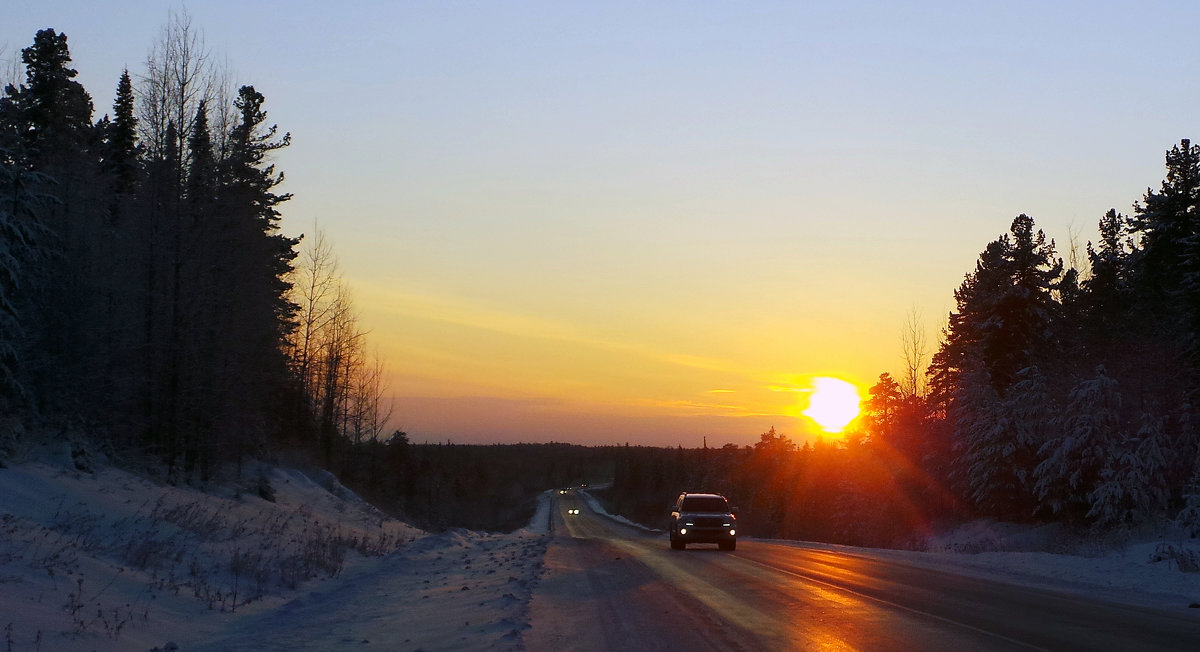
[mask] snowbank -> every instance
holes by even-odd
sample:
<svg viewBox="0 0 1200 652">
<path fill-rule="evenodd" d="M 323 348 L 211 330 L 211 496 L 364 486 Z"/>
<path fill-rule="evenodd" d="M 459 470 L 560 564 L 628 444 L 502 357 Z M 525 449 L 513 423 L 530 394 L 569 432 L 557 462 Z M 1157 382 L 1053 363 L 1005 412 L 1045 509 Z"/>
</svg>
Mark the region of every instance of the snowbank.
<svg viewBox="0 0 1200 652">
<path fill-rule="evenodd" d="M 623 516 L 611 514 L 603 506 L 599 500 L 586 491 L 581 491 L 575 492 L 582 496 L 590 509 L 596 513 L 615 521 L 640 530 L 651 533 L 663 533 L 666 531 L 651 528 L 639 523 L 630 520 Z"/>
<path fill-rule="evenodd" d="M 545 551 L 546 537 L 521 531 L 513 534 L 482 533 L 458 529 L 425 537 L 355 573 L 319 585 L 315 590 L 276 609 L 241 621 L 215 637 L 187 648 L 217 652 L 256 651 L 266 649 L 340 649 L 351 645 L 390 650 L 523 650 L 522 635 L 529 626 L 529 605 Z"/>
<path fill-rule="evenodd" d="M 48 462 L 28 462 L 0 470 L 0 623 L 13 650 L 111 650 L 148 649 L 218 631 L 236 619 L 276 606 L 303 587 L 339 575 L 369 559 L 395 551 L 424 532 L 384 516 L 349 492 L 336 496 L 300 471 L 264 468 L 252 481 L 227 483 L 204 492 L 191 488 L 159 485 L 119 469 L 97 465 L 88 474 L 52 456 Z M 273 496 L 274 502 L 263 500 L 251 485 Z"/>
</svg>

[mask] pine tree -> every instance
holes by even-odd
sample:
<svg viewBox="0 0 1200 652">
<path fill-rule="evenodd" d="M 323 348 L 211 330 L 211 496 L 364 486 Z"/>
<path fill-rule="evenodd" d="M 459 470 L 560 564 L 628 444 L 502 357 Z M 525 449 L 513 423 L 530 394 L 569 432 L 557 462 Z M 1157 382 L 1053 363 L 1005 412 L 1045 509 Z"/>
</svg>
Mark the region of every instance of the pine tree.
<svg viewBox="0 0 1200 652">
<path fill-rule="evenodd" d="M 1086 309 L 1089 319 L 1099 321 L 1104 325 L 1113 325 L 1117 317 L 1124 313 L 1129 300 L 1130 270 L 1130 255 L 1132 248 L 1128 235 L 1130 227 L 1128 218 L 1111 208 L 1098 222 L 1100 238 L 1095 247 L 1089 242 L 1087 246 L 1087 253 L 1091 274 L 1082 285 L 1090 297 Z"/>
<path fill-rule="evenodd" d="M 1193 401 L 1200 390 L 1200 147 L 1185 139 L 1166 153 L 1167 175 L 1159 191 L 1147 190 L 1142 202 L 1135 204 L 1135 213 L 1131 220 L 1131 230 L 1139 239 L 1132 282 L 1137 300 L 1138 334 L 1169 356 L 1178 355 L 1187 363 L 1187 376 L 1180 384 Z"/>
<path fill-rule="evenodd" d="M 1200 231 L 1200 217 L 1197 213 L 1197 205 L 1200 201 L 1200 146 L 1193 146 L 1186 138 L 1166 153 L 1167 176 L 1158 192 L 1148 189 L 1142 201 L 1135 205 L 1135 213 L 1131 221 L 1131 231 L 1140 237 L 1137 285 L 1144 307 L 1154 309 L 1156 314 L 1175 313 L 1178 308 L 1192 308 L 1185 299 L 1195 296 L 1196 288 L 1192 288 L 1200 263 L 1196 255 L 1200 243 L 1195 240 Z"/>
<path fill-rule="evenodd" d="M 935 414 L 945 415 L 955 438 L 959 458 L 955 477 L 969 500 L 986 513 L 1018 518 L 1030 516 L 1036 449 L 1043 443 L 1044 417 L 1032 418 L 1018 402 L 1036 394 L 1040 409 L 1045 409 L 1047 391 L 1037 370 L 1056 350 L 1055 321 L 1062 309 L 1054 298 L 1064 266 L 1041 231 L 1034 231 L 1033 219 L 1023 214 L 1014 219 L 1009 232 L 988 245 L 980 255 L 975 271 L 967 276 L 955 294 L 958 311 L 951 314 L 943 343 L 930 364 L 931 406 Z M 1009 396 L 1015 390 L 1016 402 Z"/>
<path fill-rule="evenodd" d="M 967 276 L 954 295 L 958 311 L 950 315 L 945 340 L 930 365 L 931 389 L 936 401 L 944 402 L 957 386 L 966 360 L 975 360 L 982 364 L 995 390 L 1002 394 L 1011 383 L 1016 373 L 1052 350 L 1053 344 L 1051 324 L 1058 310 L 1054 296 L 1063 267 L 1061 259 L 1055 258 L 1053 242 L 1047 242 L 1043 231 L 1033 232 L 1033 219 L 1023 214 L 1014 219 L 1010 231 L 988 245 L 980 255 L 975 271 Z"/>
<path fill-rule="evenodd" d="M 870 435 L 887 439 L 891 439 L 896 429 L 900 411 L 905 397 L 898 383 L 887 373 L 882 373 L 878 382 L 868 390 L 869 398 L 863 403 L 863 411 L 865 419 L 865 428 Z"/>
</svg>

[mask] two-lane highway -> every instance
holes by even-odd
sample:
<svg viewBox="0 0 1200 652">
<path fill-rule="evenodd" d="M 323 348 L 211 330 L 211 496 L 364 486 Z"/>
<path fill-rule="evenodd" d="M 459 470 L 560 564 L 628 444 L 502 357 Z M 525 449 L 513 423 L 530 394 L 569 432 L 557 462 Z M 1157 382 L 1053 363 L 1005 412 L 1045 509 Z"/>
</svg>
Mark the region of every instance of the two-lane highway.
<svg viewBox="0 0 1200 652">
<path fill-rule="evenodd" d="M 1200 650 L 1200 614 L 1184 609 L 1171 612 L 1093 601 L 1078 596 L 977 579 L 854 555 L 750 540 L 741 541 L 736 552 L 719 552 L 715 546 L 691 546 L 685 551 L 670 551 L 665 536 L 646 533 L 593 513 L 579 496 L 559 496 L 551 515 L 555 536 L 546 554 L 546 573 L 533 597 L 530 631 L 524 637 L 529 650 L 1132 650 Z"/>
</svg>

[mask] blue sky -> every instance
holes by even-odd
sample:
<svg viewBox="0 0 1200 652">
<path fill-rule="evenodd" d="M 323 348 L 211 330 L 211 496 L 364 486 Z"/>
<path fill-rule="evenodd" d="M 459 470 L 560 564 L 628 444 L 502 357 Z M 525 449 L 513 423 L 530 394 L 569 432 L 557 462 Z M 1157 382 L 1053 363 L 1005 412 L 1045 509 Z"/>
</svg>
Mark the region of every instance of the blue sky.
<svg viewBox="0 0 1200 652">
<path fill-rule="evenodd" d="M 745 443 L 770 426 L 803 437 L 808 428 L 794 403 L 811 375 L 834 375 L 864 386 L 900 365 L 899 329 L 913 308 L 923 313 L 931 338 L 952 304 L 952 292 L 987 243 L 1005 231 L 1016 214 L 1028 212 L 1064 252 L 1072 230 L 1085 242 L 1109 207 L 1124 211 L 1163 176 L 1162 152 L 1185 137 L 1200 137 L 1200 49 L 1195 46 L 1197 3 L 961 2 L 926 3 L 528 2 L 249 3 L 205 2 L 186 6 L 211 51 L 266 96 L 271 119 L 295 139 L 278 160 L 296 197 L 286 208 L 286 229 L 297 234 L 319 223 L 333 240 L 367 326 L 392 371 L 401 424 L 418 439 L 634 441 L 690 445 L 704 435 Z M 66 32 L 81 79 L 103 114 L 124 65 L 137 75 L 172 6 L 149 2 L 49 2 L 9 2 L 0 13 L 0 45 L 10 59 L 44 26 Z"/>
</svg>

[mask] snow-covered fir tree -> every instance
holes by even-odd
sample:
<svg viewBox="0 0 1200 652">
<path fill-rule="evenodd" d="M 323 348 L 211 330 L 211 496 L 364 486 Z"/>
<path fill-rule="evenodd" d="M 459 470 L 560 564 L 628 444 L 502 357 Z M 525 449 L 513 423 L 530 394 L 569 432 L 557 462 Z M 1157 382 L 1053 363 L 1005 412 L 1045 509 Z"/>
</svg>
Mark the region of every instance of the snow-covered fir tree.
<svg viewBox="0 0 1200 652">
<path fill-rule="evenodd" d="M 1070 392 L 1068 404 L 1057 429 L 1060 434 L 1044 443 L 1038 452 L 1041 459 L 1035 470 L 1037 498 L 1042 509 L 1069 519 L 1082 519 L 1090 507 L 1085 498 L 1099 483 L 1102 470 L 1115 447 L 1123 438 L 1121 410 L 1122 400 L 1117 381 L 1109 376 L 1103 366 L 1096 368 L 1096 377 L 1081 382 Z"/>
</svg>

